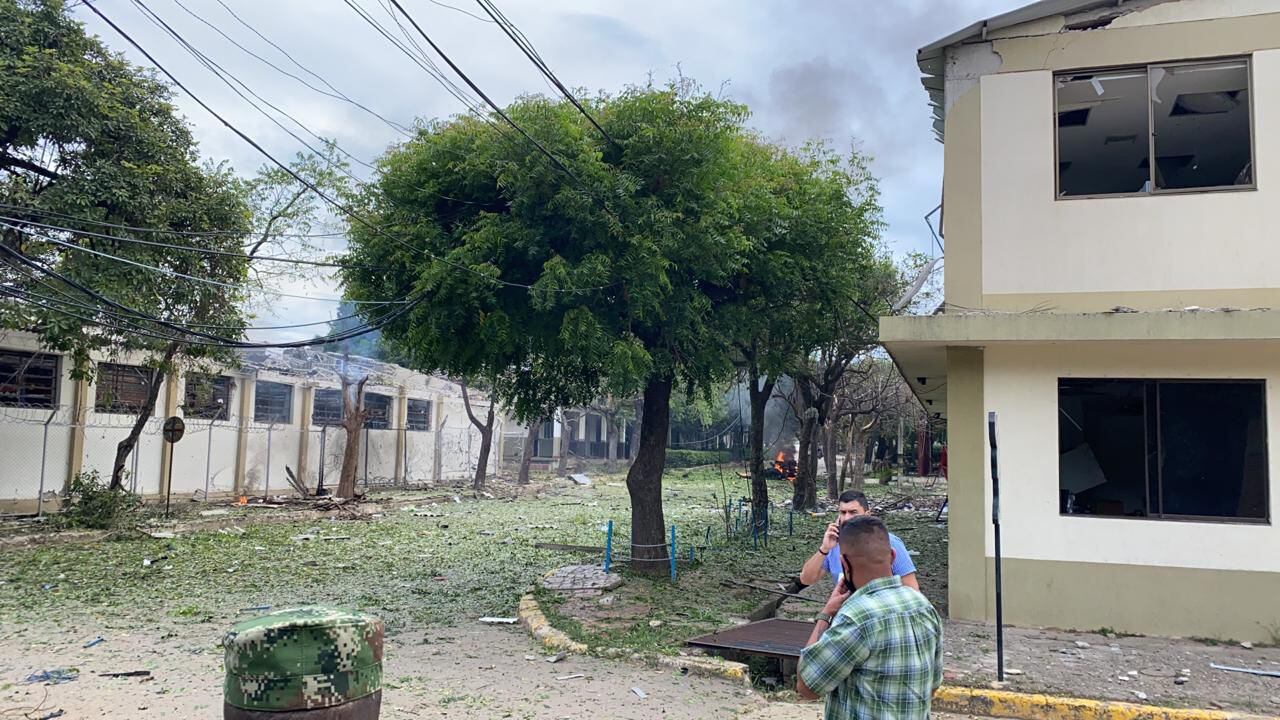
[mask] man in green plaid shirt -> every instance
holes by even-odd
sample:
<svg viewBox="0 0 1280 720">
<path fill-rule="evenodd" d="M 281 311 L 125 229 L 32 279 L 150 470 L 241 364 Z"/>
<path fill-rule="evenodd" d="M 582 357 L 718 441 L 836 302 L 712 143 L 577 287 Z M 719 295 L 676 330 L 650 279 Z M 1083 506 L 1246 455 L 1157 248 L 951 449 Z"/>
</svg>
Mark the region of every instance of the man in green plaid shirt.
<svg viewBox="0 0 1280 720">
<path fill-rule="evenodd" d="M 826 696 L 824 720 L 928 720 L 932 694 L 942 681 L 942 622 L 933 607 L 920 592 L 904 586 L 892 572 L 893 553 L 884 524 L 872 516 L 859 516 L 841 525 L 839 544 L 845 579 L 851 578 L 856 592 L 840 581 L 819 616 L 799 663 L 797 691 L 809 700 Z"/>
</svg>

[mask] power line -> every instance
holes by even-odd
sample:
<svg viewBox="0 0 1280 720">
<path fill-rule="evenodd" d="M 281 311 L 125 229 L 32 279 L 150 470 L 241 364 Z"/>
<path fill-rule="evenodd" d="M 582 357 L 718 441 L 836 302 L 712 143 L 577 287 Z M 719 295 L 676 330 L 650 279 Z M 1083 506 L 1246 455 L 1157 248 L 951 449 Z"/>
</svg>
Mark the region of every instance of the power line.
<svg viewBox="0 0 1280 720">
<path fill-rule="evenodd" d="M 55 244 L 70 249 L 88 253 L 142 269 L 150 270 L 169 276 L 248 293 L 254 290 L 245 286 L 191 275 L 167 268 L 151 265 L 36 233 L 28 229 L 5 222 L 0 222 L 0 227 L 5 227 L 41 241 Z M 343 298 L 320 298 L 308 295 L 299 295 L 263 288 L 262 292 L 281 297 L 308 300 L 325 300 L 335 302 L 344 302 Z M 374 305 L 399 304 L 409 302 L 405 300 L 387 301 L 368 301 L 346 300 L 345 302 Z"/>
<path fill-rule="evenodd" d="M 479 16 L 461 8 L 441 2 L 438 0 L 430 0 L 428 1 L 438 6 L 456 11 L 482 22 L 495 22 L 495 21 Z"/>
<path fill-rule="evenodd" d="M 259 231 L 242 232 L 238 231 L 185 231 L 162 228 L 152 228 L 120 224 L 84 218 L 66 213 L 0 202 L 0 208 L 20 212 L 72 220 L 86 224 L 138 232 L 143 232 L 192 237 L 241 237 L 258 234 Z M 272 233 L 275 237 L 308 239 L 313 238 L 336 238 L 347 237 L 345 232 L 333 233 Z"/>
<path fill-rule="evenodd" d="M 433 261 L 438 262 L 503 286 L 534 290 L 534 286 L 501 279 L 432 254 L 420 248 L 415 248 L 401 239 L 384 231 L 330 195 L 279 160 L 256 141 L 227 120 L 181 82 L 134 39 L 101 11 L 93 0 L 85 0 L 86 7 L 102 20 L 207 112 L 274 164 L 335 208 L 365 227 L 400 244 L 411 251 L 420 253 Z M 587 291 L 606 289 L 609 285 L 583 288 L 535 288 L 540 291 L 581 293 Z"/>
<path fill-rule="evenodd" d="M 334 89 L 332 85 L 325 83 L 331 88 L 332 92 L 318 88 L 302 78 L 292 73 L 287 71 L 241 44 L 222 30 L 192 10 L 180 0 L 173 0 L 175 4 L 192 17 L 217 33 L 240 50 L 280 73 L 295 80 L 306 87 L 325 96 L 344 101 L 362 110 L 381 121 L 396 131 L 408 137 L 412 134 L 410 130 L 401 124 L 392 121 L 365 105 Z M 253 30 L 253 28 L 236 16 L 241 23 Z M 255 34 L 262 38 L 261 34 L 254 30 Z"/>
<path fill-rule="evenodd" d="M 121 312 L 123 316 L 89 306 L 94 312 L 116 317 L 137 327 L 132 318 L 151 322 L 173 331 L 202 338 L 207 338 L 213 342 L 193 340 L 188 337 L 148 334 L 152 338 L 195 345 L 236 348 L 291 348 L 312 346 L 349 339 L 378 330 L 405 314 L 422 301 L 420 297 L 390 312 L 384 317 L 355 328 L 310 340 L 274 343 L 255 343 L 233 340 L 195 330 L 121 304 L 5 245 L 0 244 L 0 252 L 12 257 L 20 263 L 57 280 Z M 65 314 L 124 333 L 120 328 L 94 319 L 69 313 L 56 307 L 40 306 L 48 310 Z M 27 292 L 16 288 L 7 288 L 0 286 L 0 291 L 10 295 Z M 69 298 L 65 293 L 40 282 L 45 286 Z"/>
<path fill-rule="evenodd" d="M 348 267 L 378 270 L 383 268 L 374 266 L 273 256 L 250 255 L 242 252 L 235 252 L 195 246 L 187 246 L 100 233 L 79 229 L 41 223 L 21 218 L 0 215 L 0 221 L 16 222 L 53 231 L 61 231 L 115 241 L 212 255 L 242 258 L 249 261 L 268 261 L 320 267 L 344 268 Z"/>
<path fill-rule="evenodd" d="M 620 150 L 622 145 L 615 141 L 557 77 L 524 34 L 489 0 L 476 0 L 478 4 L 546 78 L 551 81 L 560 92 L 601 134 L 608 142 Z"/>
</svg>

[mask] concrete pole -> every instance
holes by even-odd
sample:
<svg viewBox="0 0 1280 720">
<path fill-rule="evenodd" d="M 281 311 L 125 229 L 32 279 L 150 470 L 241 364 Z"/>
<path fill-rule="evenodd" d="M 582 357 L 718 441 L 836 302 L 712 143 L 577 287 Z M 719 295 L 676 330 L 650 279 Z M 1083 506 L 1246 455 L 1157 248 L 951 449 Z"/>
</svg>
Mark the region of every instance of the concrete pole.
<svg viewBox="0 0 1280 720">
<path fill-rule="evenodd" d="M 309 459 L 310 432 L 312 420 L 312 410 L 314 399 L 314 386 L 306 385 L 301 387 L 300 400 L 295 407 L 299 422 L 299 440 L 298 469 L 297 478 L 305 484 L 309 483 L 308 477 Z M 325 460 L 321 456 L 320 465 Z"/>
<path fill-rule="evenodd" d="M 233 482 L 233 491 L 236 496 L 244 494 L 246 479 L 249 423 L 251 422 L 253 406 L 252 397 L 255 384 L 255 377 L 245 376 L 240 379 L 240 395 L 239 410 L 236 418 L 237 426 L 237 438 Z"/>
<path fill-rule="evenodd" d="M 176 373 L 170 373 L 165 379 L 164 406 L 163 404 L 162 420 L 177 414 L 178 410 L 178 397 L 179 379 Z M 168 495 L 171 491 L 170 485 L 172 476 L 171 466 L 173 454 L 167 443 L 162 441 L 159 448 L 161 454 L 160 461 L 160 472 L 159 491 L 161 495 Z M 185 377 L 182 382 L 185 388 Z"/>
</svg>

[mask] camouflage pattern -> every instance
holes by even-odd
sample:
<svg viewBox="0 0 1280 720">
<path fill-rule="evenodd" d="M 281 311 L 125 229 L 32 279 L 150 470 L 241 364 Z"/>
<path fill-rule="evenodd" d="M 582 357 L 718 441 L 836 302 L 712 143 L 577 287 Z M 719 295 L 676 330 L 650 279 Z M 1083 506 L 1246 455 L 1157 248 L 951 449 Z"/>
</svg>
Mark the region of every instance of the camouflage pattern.
<svg viewBox="0 0 1280 720">
<path fill-rule="evenodd" d="M 383 627 L 380 620 L 368 615 L 330 608 L 310 607 L 275 611 L 235 625 L 224 638 L 226 676 L 224 699 L 228 705 L 248 710 L 281 711 L 316 709 L 336 706 L 370 695 L 381 689 L 383 649 Z"/>
</svg>

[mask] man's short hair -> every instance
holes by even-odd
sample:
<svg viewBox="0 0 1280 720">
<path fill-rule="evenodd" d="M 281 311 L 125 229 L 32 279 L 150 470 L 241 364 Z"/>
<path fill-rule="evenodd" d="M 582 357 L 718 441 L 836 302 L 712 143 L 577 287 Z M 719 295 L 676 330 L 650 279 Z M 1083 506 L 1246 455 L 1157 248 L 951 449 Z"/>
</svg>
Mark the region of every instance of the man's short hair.
<svg viewBox="0 0 1280 720">
<path fill-rule="evenodd" d="M 870 505 L 867 496 L 863 492 L 856 490 L 847 490 L 839 495 L 837 503 L 842 504 L 852 502 L 856 502 L 860 504 L 864 510 L 870 511 Z"/>
<path fill-rule="evenodd" d="M 852 518 L 841 525 L 839 535 L 839 544 L 843 552 L 853 557 L 864 558 L 873 562 L 892 563 L 892 552 L 887 528 L 881 520 L 872 516 L 864 515 Z"/>
</svg>

